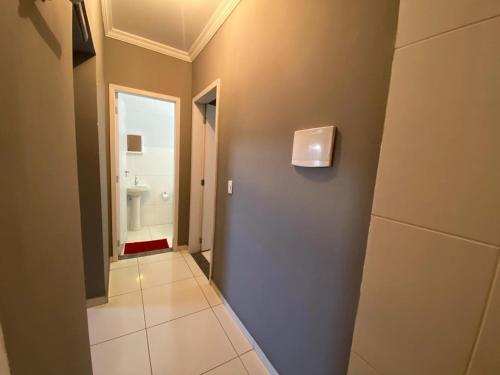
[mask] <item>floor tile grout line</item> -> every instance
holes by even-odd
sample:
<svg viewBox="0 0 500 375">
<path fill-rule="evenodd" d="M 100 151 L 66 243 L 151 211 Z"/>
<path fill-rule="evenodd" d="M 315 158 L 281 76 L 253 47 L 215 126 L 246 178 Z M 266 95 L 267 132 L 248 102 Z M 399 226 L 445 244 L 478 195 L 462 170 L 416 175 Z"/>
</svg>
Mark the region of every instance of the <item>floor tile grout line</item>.
<svg viewBox="0 0 500 375">
<path fill-rule="evenodd" d="M 90 344 L 90 348 L 91 347 L 99 345 L 115 340 L 131 335 L 146 330 L 146 328 L 142 328 L 142 329 L 137 330 L 120 335 L 112 338 L 97 342 L 98 343 Z"/>
<path fill-rule="evenodd" d="M 495 15 L 491 16 L 475 21 L 468 23 L 446 30 L 439 33 L 428 36 L 421 39 L 416 40 L 400 46 L 395 47 L 395 51 L 403 49 L 434 39 L 459 31 L 462 29 L 464 29 L 475 26 L 484 22 L 490 21 L 500 16 L 500 13 Z"/>
<path fill-rule="evenodd" d="M 176 255 L 169 258 L 162 260 L 156 260 L 137 262 L 139 265 L 142 264 L 148 264 L 161 263 L 170 262 L 182 258 L 182 256 L 178 256 Z M 151 257 L 159 255 L 169 254 L 173 252 L 162 252 L 164 253 L 159 253 L 157 254 L 144 256 L 145 258 L 147 257 Z M 138 259 L 142 257 L 137 258 Z"/>
<path fill-rule="evenodd" d="M 215 306 L 219 306 L 223 303 L 216 305 L 212 306 L 209 301 L 209 303 L 210 307 L 225 335 L 233 348 L 243 366 L 243 367 L 247 373 L 248 374 L 250 374 L 248 370 L 241 359 L 241 355 L 243 355 L 249 352 L 254 349 L 252 345 L 251 344 L 251 349 L 245 352 L 240 354 L 233 343 L 221 322 L 217 314 L 214 309 Z M 204 294 L 203 289 L 199 283 L 198 284 Z M 230 319 L 232 320 L 231 316 Z M 195 281 L 198 282 L 198 280 Z M 208 303 L 208 298 L 207 301 Z"/>
<path fill-rule="evenodd" d="M 138 266 L 139 280 L 141 291 L 141 298 L 143 315 L 145 330 L 148 355 L 150 367 L 150 374 L 153 375 L 150 346 L 147 328 L 146 316 L 144 302 L 144 298 L 142 290 L 142 282 L 140 270 L 139 265 Z"/>
<path fill-rule="evenodd" d="M 136 293 L 136 292 L 141 291 L 140 287 L 139 289 L 134 290 L 118 294 L 114 295 L 108 295 L 108 299 L 118 297 L 124 296 L 124 295 Z M 101 306 L 103 305 L 98 305 L 96 306 L 90 308 L 92 308 Z"/>
<path fill-rule="evenodd" d="M 228 360 L 220 364 L 205 371 L 199 374 L 199 375 L 203 375 L 208 373 L 209 372 L 218 368 L 234 360 L 239 358 L 240 357 L 236 356 L 235 357 Z"/>
<path fill-rule="evenodd" d="M 179 279 L 163 284 L 160 284 L 143 288 L 142 290 L 145 291 L 170 285 L 178 283 L 192 279 L 196 279 L 193 277 L 189 277 L 185 278 Z"/>
<path fill-rule="evenodd" d="M 195 280 L 198 286 L 201 290 L 203 295 L 205 298 L 205 299 L 210 307 L 213 308 L 213 307 L 208 298 L 208 297 L 205 292 L 203 288 L 197 279 L 197 277 L 194 277 Z"/>
<path fill-rule="evenodd" d="M 194 278 L 192 277 L 187 277 L 185 278 L 179 279 L 174 281 L 170 281 L 166 283 L 158 284 L 153 285 L 145 287 L 142 289 L 141 290 L 145 291 L 149 290 L 153 288 L 169 285 L 177 282 L 184 281 Z"/>
<path fill-rule="evenodd" d="M 148 331 L 149 329 L 181 319 L 204 311 L 211 310 L 215 316 L 216 319 L 229 342 L 233 348 L 235 355 L 235 357 L 204 372 L 202 374 L 209 372 L 233 360 L 238 359 L 242 365 L 246 373 L 249 374 L 248 370 L 241 359 L 241 356 L 244 355 L 253 350 L 253 346 L 251 349 L 239 354 L 215 312 L 214 307 L 223 303 L 217 304 L 212 306 L 200 283 L 197 278 L 202 276 L 196 276 L 183 254 L 180 254 L 184 260 L 184 262 L 188 268 L 192 276 L 184 279 L 177 280 L 164 284 L 154 286 L 144 289 L 142 285 L 141 272 L 141 263 L 137 262 L 136 266 L 139 274 L 140 289 L 117 295 L 109 298 L 111 298 L 134 293 L 141 292 L 141 298 L 143 313 L 144 324 L 145 328 L 122 335 L 91 345 L 91 346 L 98 345 L 140 332 L 144 330 L 146 335 L 151 374 L 153 374 Z M 162 286 L 173 284 L 182 281 L 189 280 L 194 279 L 196 284 L 201 291 L 204 298 L 207 304 L 206 308 L 165 321 L 148 327 L 146 319 L 144 299 L 143 291 Z M 132 268 L 133 266 L 128 267 L 122 267 L 125 268 Z M 161 261 L 153 263 L 161 263 Z"/>
<path fill-rule="evenodd" d="M 138 262 L 138 265 L 157 264 L 160 263 L 164 263 L 171 262 L 182 259 L 182 256 L 173 256 L 169 259 L 163 260 L 157 260 L 145 262 Z M 167 253 L 154 254 L 157 255 L 170 254 L 170 252 L 165 252 Z"/>
<path fill-rule="evenodd" d="M 196 314 L 207 310 L 210 309 L 210 306 L 209 306 L 199 310 L 195 311 L 169 320 L 159 323 L 150 326 L 146 326 L 146 329 L 149 329 L 157 327 L 161 325 L 167 324 L 180 319 Z"/>
<path fill-rule="evenodd" d="M 138 291 L 142 290 L 139 284 L 139 289 L 128 291 L 126 292 L 113 295 L 110 295 L 108 289 L 108 299 L 111 298 L 113 298 L 121 296 L 128 294 L 134 293 Z M 140 271 L 138 263 L 135 266 L 136 268 L 137 266 L 137 271 L 139 279 L 139 283 L 140 283 Z M 134 266 L 130 266 L 132 267 L 120 268 L 122 269 L 131 268 L 135 267 Z M 114 270 L 110 270 L 110 275 L 112 271 L 116 271 Z M 100 306 L 96 306 L 94 307 L 98 307 Z M 116 269 L 119 270 L 121 270 L 120 269 Z"/>
<path fill-rule="evenodd" d="M 144 290 L 148 290 L 155 287 L 149 287 L 149 288 L 138 290 L 141 291 L 141 296 L 143 308 L 143 314 L 145 322 L 145 330 L 159 326 L 164 324 L 169 323 L 174 321 L 206 310 L 211 309 L 211 305 L 203 294 L 203 290 L 201 290 L 203 296 L 204 296 L 207 303 L 207 307 L 172 319 L 163 322 L 148 326 L 145 318 L 146 314 L 145 315 L 144 298 L 142 292 Z M 112 338 L 103 342 L 109 341 L 134 333 L 141 331 L 141 330 L 136 331 Z M 183 281 L 193 279 L 196 277 L 191 277 L 182 280 L 178 280 L 174 282 L 166 284 L 158 285 L 163 286 L 172 284 L 178 281 Z M 126 294 L 136 293 L 138 291 L 134 291 Z M 99 344 L 102 342 L 94 344 L 95 345 Z M 201 289 L 199 285 L 197 286 Z"/>
<path fill-rule="evenodd" d="M 248 375 L 250 375 L 250 372 L 245 365 L 245 364 L 242 359 L 240 354 L 238 357 L 238 358 L 240 362 L 243 367 L 243 368 Z M 249 353 L 247 352 L 243 354 Z"/>
<path fill-rule="evenodd" d="M 133 268 L 135 266 L 133 265 L 131 266 L 125 266 L 117 268 L 110 269 L 109 273 L 110 272 L 112 272 L 118 270 L 129 268 Z"/>
<path fill-rule="evenodd" d="M 212 306 L 211 307 L 210 307 L 213 313 L 217 321 L 223 332 L 237 356 L 239 356 L 238 350 L 237 350 L 229 336 L 221 322 L 218 317 L 217 314 Z"/>
<path fill-rule="evenodd" d="M 187 262 L 185 262 L 192 275 L 192 277 L 171 282 L 167 284 L 158 285 L 158 287 L 160 286 L 169 285 L 174 283 L 178 281 L 183 281 L 191 279 L 194 279 L 202 293 L 206 301 L 208 306 L 206 308 L 187 314 L 178 317 L 164 322 L 153 325 L 149 327 L 146 326 L 146 329 L 151 328 L 153 328 L 163 324 L 169 323 L 175 320 L 183 318 L 197 313 L 203 311 L 207 310 L 211 308 L 211 306 L 204 293 L 203 290 L 196 279 L 196 278 L 187 264 Z M 157 287 L 155 286 L 153 287 L 149 287 L 145 289 L 141 289 L 144 290 L 148 290 L 152 288 Z M 142 283 L 141 286 L 142 288 Z"/>
<path fill-rule="evenodd" d="M 252 348 L 238 355 L 240 356 L 240 357 L 250 352 L 255 350 L 252 345 Z"/>
<path fill-rule="evenodd" d="M 111 262 L 110 265 L 113 263 L 119 263 L 121 261 L 128 261 L 132 259 L 134 259 L 136 261 L 135 264 L 131 265 L 127 265 L 122 267 L 114 268 L 110 268 L 109 271 L 111 273 L 113 271 L 127 268 L 131 268 L 138 265 L 138 261 L 136 260 L 139 258 L 129 258 L 131 259 L 127 259 L 119 260 L 115 262 Z"/>
<path fill-rule="evenodd" d="M 185 264 L 190 272 L 191 272 L 192 276 L 168 282 L 168 283 L 150 286 L 145 288 L 142 287 L 141 273 L 140 269 L 140 265 L 141 263 L 138 262 L 139 266 L 139 278 L 141 281 L 141 290 L 147 290 L 151 288 L 167 285 L 174 283 L 174 282 L 187 280 L 192 278 L 196 278 L 186 261 L 184 259 Z M 166 261 L 161 261 L 142 263 L 142 264 L 161 263 L 171 262 L 177 259 L 175 259 L 174 257 L 174 259 L 170 259 Z M 176 258 L 180 259 L 182 258 L 183 260 L 183 257 L 177 257 Z"/>
<path fill-rule="evenodd" d="M 184 256 L 183 256 L 185 261 L 193 274 L 195 277 L 206 276 L 196 262 L 197 261 L 194 261 L 194 257 L 193 259 L 190 253 L 188 255 Z M 189 264 L 186 259 L 187 256 L 191 256 L 191 258 L 195 263 L 196 265 L 196 267 L 198 267 L 201 273 L 200 275 L 196 275 L 195 273 Z"/>
<path fill-rule="evenodd" d="M 396 219 L 394 219 L 384 216 L 372 213 L 372 217 L 375 217 L 384 220 L 403 225 L 430 232 L 457 239 L 480 245 L 498 250 L 500 250 L 500 246 L 494 244 L 473 239 L 451 233 L 438 230 L 404 221 Z"/>
<path fill-rule="evenodd" d="M 241 356 L 238 356 L 238 358 L 239 358 L 242 365 L 248 375 L 250 375 L 250 371 L 247 367 L 244 362 L 241 358 Z M 260 359 L 259 360 L 260 362 Z"/>
</svg>

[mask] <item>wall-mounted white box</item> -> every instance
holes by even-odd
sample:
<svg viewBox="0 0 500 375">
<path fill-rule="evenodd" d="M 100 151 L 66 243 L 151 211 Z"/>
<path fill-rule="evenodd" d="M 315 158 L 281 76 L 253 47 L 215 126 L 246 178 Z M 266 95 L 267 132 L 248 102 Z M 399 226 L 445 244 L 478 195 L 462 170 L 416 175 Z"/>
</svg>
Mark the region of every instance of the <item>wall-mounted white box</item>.
<svg viewBox="0 0 500 375">
<path fill-rule="evenodd" d="M 334 126 L 320 127 L 295 131 L 294 136 L 292 159 L 292 165 L 304 167 L 330 167 L 332 164 L 332 159 L 333 147 L 336 129 L 335 125 Z"/>
</svg>

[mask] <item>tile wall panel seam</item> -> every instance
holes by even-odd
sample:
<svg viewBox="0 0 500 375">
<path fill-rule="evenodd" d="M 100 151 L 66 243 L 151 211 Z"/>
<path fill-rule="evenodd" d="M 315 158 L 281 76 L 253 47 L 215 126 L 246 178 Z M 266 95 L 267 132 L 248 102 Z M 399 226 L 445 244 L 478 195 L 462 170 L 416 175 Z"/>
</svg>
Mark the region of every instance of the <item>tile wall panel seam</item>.
<svg viewBox="0 0 500 375">
<path fill-rule="evenodd" d="M 376 368 L 367 360 L 360 354 L 356 351 L 351 349 L 351 352 L 358 356 L 361 360 L 365 362 L 367 365 L 377 373 L 381 375 L 384 375 L 381 371 Z"/>
<path fill-rule="evenodd" d="M 451 29 L 443 31 L 443 32 L 432 35 L 400 46 L 395 46 L 395 52 L 416 45 L 427 42 L 427 41 L 441 37 L 461 30 L 467 28 L 473 27 L 479 24 L 491 21 L 495 19 L 500 17 L 500 13 L 492 16 L 475 21 L 461 25 Z"/>
<path fill-rule="evenodd" d="M 474 239 L 461 236 L 456 234 L 444 232 L 439 230 L 426 227 L 416 224 L 395 219 L 372 213 L 371 216 L 377 218 L 399 224 L 421 230 L 427 231 L 435 234 L 439 234 L 448 237 L 464 241 L 485 247 L 492 248 L 490 249 L 500 250 L 500 245 L 489 243 L 482 241 Z"/>
<path fill-rule="evenodd" d="M 496 269 L 489 288 L 488 297 L 483 310 L 481 317 L 480 324 L 473 347 L 470 356 L 466 370 L 464 375 L 469 375 L 472 368 L 472 363 L 477 352 L 481 335 L 484 329 L 488 312 L 492 303 L 493 297 L 494 289 L 497 283 L 500 278 L 500 254 L 498 254 L 497 257 Z"/>
</svg>

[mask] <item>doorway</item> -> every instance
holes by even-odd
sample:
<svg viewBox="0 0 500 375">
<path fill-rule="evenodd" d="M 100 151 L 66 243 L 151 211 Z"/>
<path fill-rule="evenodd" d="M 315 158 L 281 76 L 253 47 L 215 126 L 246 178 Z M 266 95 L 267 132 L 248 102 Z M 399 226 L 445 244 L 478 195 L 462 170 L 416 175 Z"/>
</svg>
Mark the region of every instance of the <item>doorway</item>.
<svg viewBox="0 0 500 375">
<path fill-rule="evenodd" d="M 110 136 L 112 211 L 113 255 L 114 261 L 119 258 L 164 251 L 177 247 L 178 200 L 179 142 L 180 98 L 113 85 L 110 85 Z"/>
<path fill-rule="evenodd" d="M 191 183 L 189 245 L 189 251 L 207 277 L 211 278 L 213 260 L 215 225 L 217 170 L 217 158 L 219 125 L 218 121 L 220 101 L 220 81 L 216 80 L 195 97 L 192 104 L 192 142 L 191 165 Z"/>
</svg>

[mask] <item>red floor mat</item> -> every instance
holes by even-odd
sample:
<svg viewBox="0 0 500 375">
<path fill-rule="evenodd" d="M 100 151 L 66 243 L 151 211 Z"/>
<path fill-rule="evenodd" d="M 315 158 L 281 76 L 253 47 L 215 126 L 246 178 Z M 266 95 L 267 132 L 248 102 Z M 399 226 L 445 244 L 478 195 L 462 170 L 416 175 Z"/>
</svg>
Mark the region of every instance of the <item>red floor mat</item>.
<svg viewBox="0 0 500 375">
<path fill-rule="evenodd" d="M 124 254 L 130 254 L 141 253 L 151 251 L 170 248 L 168 242 L 165 238 L 160 240 L 146 241 L 141 242 L 127 243 L 125 245 Z"/>
</svg>

